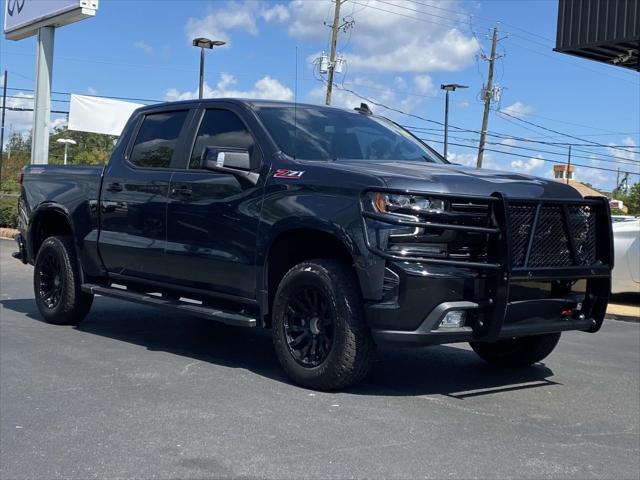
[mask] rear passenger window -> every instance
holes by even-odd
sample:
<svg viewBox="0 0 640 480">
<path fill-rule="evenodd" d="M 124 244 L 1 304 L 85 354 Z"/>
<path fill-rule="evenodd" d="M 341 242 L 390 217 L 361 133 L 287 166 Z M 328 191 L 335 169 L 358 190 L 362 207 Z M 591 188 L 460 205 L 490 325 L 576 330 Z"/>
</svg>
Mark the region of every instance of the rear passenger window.
<svg viewBox="0 0 640 480">
<path fill-rule="evenodd" d="M 211 109 L 206 111 L 202 120 L 195 143 L 190 161 L 189 168 L 193 169 L 201 168 L 201 157 L 206 147 L 218 147 L 223 148 L 227 147 L 247 149 L 250 154 L 254 168 L 259 164 L 258 153 L 252 136 L 238 116 L 231 111 L 219 109 Z"/>
<path fill-rule="evenodd" d="M 135 165 L 140 167 L 153 168 L 167 168 L 171 165 L 171 160 L 180 133 L 188 113 L 188 110 L 156 113 L 150 114 L 145 117 L 140 128 L 130 155 L 129 161 Z"/>
</svg>

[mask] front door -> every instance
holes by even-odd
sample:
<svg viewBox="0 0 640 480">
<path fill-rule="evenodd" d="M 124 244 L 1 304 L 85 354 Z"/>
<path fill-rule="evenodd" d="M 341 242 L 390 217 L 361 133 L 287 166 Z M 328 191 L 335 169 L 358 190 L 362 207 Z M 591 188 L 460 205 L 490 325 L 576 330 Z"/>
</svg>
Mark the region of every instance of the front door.
<svg viewBox="0 0 640 480">
<path fill-rule="evenodd" d="M 249 150 L 256 172 L 261 166 L 261 154 L 251 133 L 241 119 L 231 110 L 217 108 L 203 111 L 191 153 L 184 169 L 174 171 L 169 190 L 167 243 L 166 250 L 168 274 L 177 284 L 251 299 L 255 298 L 255 281 L 256 237 L 260 211 L 262 188 L 237 178 L 232 174 L 202 170 L 201 158 L 205 147 L 240 148 Z"/>
<path fill-rule="evenodd" d="M 165 253 L 167 226 L 166 222 L 167 202 L 172 171 L 171 167 L 190 112 L 184 109 L 146 114 L 141 120 L 136 136 L 128 152 L 124 153 L 123 157 L 110 162 L 104 175 L 101 199 L 101 230 L 99 240 L 100 254 L 109 273 L 159 280 L 166 276 Z"/>
</svg>

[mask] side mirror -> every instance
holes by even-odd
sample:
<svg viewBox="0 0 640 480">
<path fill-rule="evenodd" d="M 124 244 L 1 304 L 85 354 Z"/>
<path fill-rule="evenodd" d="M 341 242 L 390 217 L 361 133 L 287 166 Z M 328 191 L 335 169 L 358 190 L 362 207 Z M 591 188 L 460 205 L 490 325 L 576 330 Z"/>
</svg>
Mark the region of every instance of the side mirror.
<svg viewBox="0 0 640 480">
<path fill-rule="evenodd" d="M 201 164 L 202 168 L 218 172 L 232 174 L 242 183 L 247 183 L 252 186 L 257 184 L 259 177 L 258 172 L 251 172 L 251 159 L 248 150 L 227 147 L 223 148 L 215 147 L 206 147 L 203 152 Z"/>
<path fill-rule="evenodd" d="M 203 153 L 203 167 L 212 170 L 218 170 L 222 167 L 232 169 L 247 171 L 251 170 L 251 159 L 248 151 L 244 149 L 239 149 L 210 147 L 206 147 Z"/>
</svg>

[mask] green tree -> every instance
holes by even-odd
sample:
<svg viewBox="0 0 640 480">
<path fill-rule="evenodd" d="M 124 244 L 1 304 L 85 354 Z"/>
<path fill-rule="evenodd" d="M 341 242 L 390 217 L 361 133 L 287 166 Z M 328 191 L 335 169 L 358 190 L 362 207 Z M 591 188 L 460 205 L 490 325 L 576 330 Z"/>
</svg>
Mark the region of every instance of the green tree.
<svg viewBox="0 0 640 480">
<path fill-rule="evenodd" d="M 624 202 L 628 207 L 629 209 L 629 214 L 634 215 L 640 215 L 640 182 L 634 184 L 629 191 Z"/>
<path fill-rule="evenodd" d="M 15 192 L 19 190 L 19 184 L 17 178 L 20 171 L 23 167 L 29 163 L 31 147 L 31 137 L 28 135 L 23 135 L 19 133 L 13 133 L 6 144 L 2 156 L 0 170 L 0 191 L 9 192 Z"/>
<path fill-rule="evenodd" d="M 64 138 L 74 140 L 77 144 L 68 146 L 68 164 L 105 164 L 108 160 L 115 144 L 116 137 L 110 135 L 106 135 L 86 132 L 72 131 L 65 127 L 56 129 L 50 136 L 49 155 L 49 162 L 53 164 L 62 164 L 64 157 L 64 145 L 57 142 L 58 139 Z"/>
<path fill-rule="evenodd" d="M 614 189 L 612 193 L 612 198 L 623 201 L 624 205 L 628 207 L 628 215 L 640 215 L 640 182 L 635 184 L 628 190 L 628 194 L 619 189 Z"/>
</svg>

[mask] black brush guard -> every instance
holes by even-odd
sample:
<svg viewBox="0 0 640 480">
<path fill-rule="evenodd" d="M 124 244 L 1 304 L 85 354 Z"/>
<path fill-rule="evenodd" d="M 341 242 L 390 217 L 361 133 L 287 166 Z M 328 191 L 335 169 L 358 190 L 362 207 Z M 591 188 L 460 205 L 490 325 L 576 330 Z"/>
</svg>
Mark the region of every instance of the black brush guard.
<svg viewBox="0 0 640 480">
<path fill-rule="evenodd" d="M 430 222 L 417 222 L 369 211 L 362 211 L 366 245 L 371 251 L 386 259 L 399 262 L 415 262 L 484 271 L 486 280 L 484 320 L 473 328 L 472 340 L 493 341 L 505 337 L 565 330 L 599 331 L 604 319 L 609 299 L 614 255 L 609 201 L 604 197 L 589 197 L 582 199 L 534 199 L 510 198 L 498 192 L 489 197 L 392 190 L 376 190 L 388 193 L 422 196 L 456 202 L 482 203 L 488 205 L 488 226 L 482 227 Z M 487 261 L 470 261 L 444 258 L 410 257 L 380 249 L 371 241 L 367 219 L 385 224 L 487 234 L 489 240 Z M 586 279 L 586 289 L 579 319 L 566 318 L 549 325 L 504 325 L 509 303 L 509 286 L 514 281 L 572 281 Z"/>
</svg>

